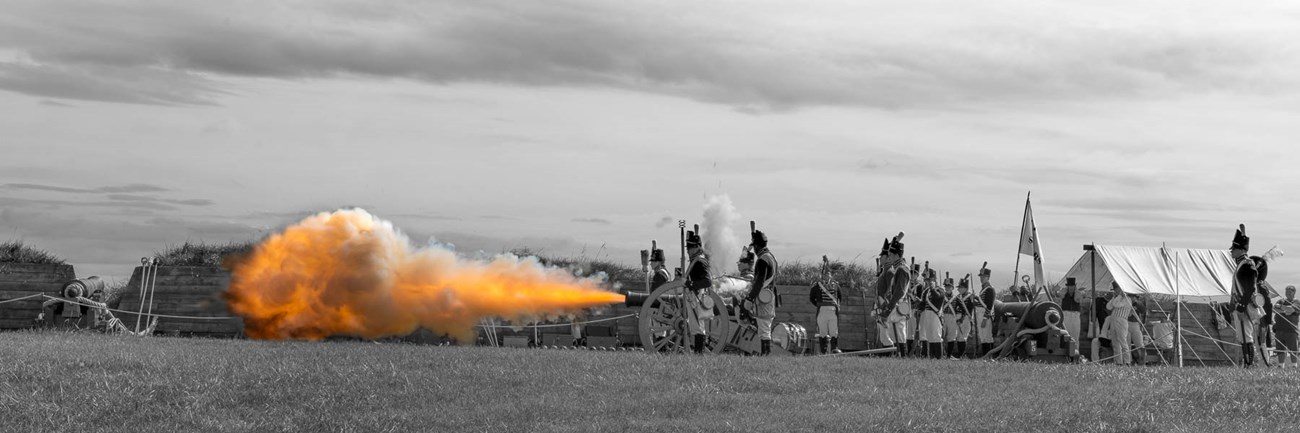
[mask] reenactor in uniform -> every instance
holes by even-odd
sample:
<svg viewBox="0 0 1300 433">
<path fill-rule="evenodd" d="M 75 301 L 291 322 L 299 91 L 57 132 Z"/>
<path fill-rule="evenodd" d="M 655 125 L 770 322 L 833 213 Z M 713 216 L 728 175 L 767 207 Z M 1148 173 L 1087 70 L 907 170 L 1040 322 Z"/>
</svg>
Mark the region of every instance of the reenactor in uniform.
<svg viewBox="0 0 1300 433">
<path fill-rule="evenodd" d="M 838 346 L 838 312 L 842 298 L 840 289 L 832 274 L 832 268 L 827 257 L 823 255 L 823 265 L 821 275 L 821 279 L 812 286 L 809 293 L 809 300 L 817 309 L 817 336 L 819 348 L 819 353 L 840 353 Z"/>
<path fill-rule="evenodd" d="M 952 319 L 945 315 L 945 342 L 949 345 L 947 349 L 951 357 L 960 358 L 965 356 L 967 341 L 971 334 L 972 311 L 974 311 L 976 300 L 969 290 L 970 282 L 969 274 L 960 281 L 957 287 L 958 293 L 952 299 L 948 308 L 952 313 Z"/>
<path fill-rule="evenodd" d="M 1242 350 L 1242 367 L 1250 367 L 1253 363 L 1253 357 L 1256 323 L 1251 314 L 1258 316 L 1260 307 L 1254 302 L 1258 280 L 1258 273 L 1254 262 L 1247 254 L 1249 247 L 1249 238 L 1246 234 L 1243 223 L 1236 232 L 1230 248 L 1230 252 L 1236 264 L 1231 295 L 1231 302 L 1234 310 L 1233 317 L 1233 324 L 1238 335 Z"/>
<path fill-rule="evenodd" d="M 996 298 L 996 291 L 990 282 L 991 270 L 987 268 L 987 263 L 979 271 L 979 276 L 982 288 L 975 307 L 973 319 L 978 321 L 976 336 L 977 341 L 980 346 L 980 356 L 986 354 L 993 349 L 994 343 L 993 339 L 992 326 L 994 309 L 993 309 Z"/>
<path fill-rule="evenodd" d="M 880 339 L 883 344 L 896 346 L 898 356 L 905 356 L 907 352 L 907 339 L 909 335 L 906 322 L 911 311 L 900 311 L 901 304 L 908 302 L 907 293 L 911 285 L 911 274 L 903 257 L 904 245 L 901 241 L 904 234 L 900 232 L 892 241 L 886 239 L 882 248 L 881 269 L 876 288 L 877 298 L 876 318 Z"/>
<path fill-rule="evenodd" d="M 942 358 L 942 326 L 940 316 L 943 307 L 947 301 L 946 297 L 936 283 L 935 271 L 931 269 L 924 270 L 925 284 L 925 293 L 922 298 L 923 306 L 919 322 L 919 339 L 922 345 L 923 356 L 927 355 L 931 358 L 938 359 Z"/>
<path fill-rule="evenodd" d="M 757 323 L 760 340 L 760 355 L 765 356 L 769 354 L 771 349 L 772 327 L 775 316 L 777 297 L 775 291 L 775 281 L 777 274 L 777 262 L 769 249 L 767 236 L 761 231 L 754 230 L 751 234 L 752 247 L 757 254 L 757 259 L 755 265 L 753 282 L 747 298 L 755 307 L 754 315 Z"/>
<path fill-rule="evenodd" d="M 923 307 L 922 300 L 925 294 L 925 284 L 922 271 L 920 265 L 915 263 L 915 259 L 913 256 L 910 276 L 912 285 L 908 291 L 906 309 L 908 317 L 907 328 L 909 332 L 906 346 L 909 354 L 915 356 L 922 353 L 916 342 L 919 331 L 918 323 Z"/>
<path fill-rule="evenodd" d="M 1258 329 L 1256 334 L 1258 343 L 1256 348 L 1266 366 L 1271 367 L 1269 354 L 1273 351 L 1273 343 L 1274 305 L 1271 299 L 1271 295 L 1276 292 L 1266 280 L 1268 273 L 1268 262 L 1261 256 L 1251 256 L 1252 260 L 1256 266 L 1258 283 L 1255 298 L 1256 304 L 1262 306 L 1263 315 L 1258 319 Z"/>
<path fill-rule="evenodd" d="M 1295 285 L 1285 287 L 1285 298 L 1275 304 L 1276 315 L 1274 325 L 1274 332 L 1280 349 L 1279 360 L 1282 367 L 1287 366 L 1287 361 L 1291 360 L 1293 365 L 1300 367 L 1300 344 L 1300 333 L 1297 328 L 1297 323 L 1300 323 L 1300 301 L 1295 300 L 1297 291 Z"/>
<path fill-rule="evenodd" d="M 653 249 L 650 260 L 652 276 L 651 279 L 651 291 L 668 282 L 672 281 L 672 277 L 665 266 L 665 257 L 664 250 L 660 249 Z"/>
<path fill-rule="evenodd" d="M 685 297 L 687 306 L 686 311 L 688 332 L 693 336 L 693 343 L 692 347 L 695 353 L 703 353 L 705 347 L 708 322 L 713 316 L 713 302 L 710 292 L 712 288 L 712 278 L 709 260 L 702 247 L 702 243 L 698 233 L 688 230 L 686 242 L 687 249 L 691 260 L 687 267 L 685 287 L 689 290 Z"/>
<path fill-rule="evenodd" d="M 1074 338 L 1082 342 L 1080 312 L 1083 299 L 1083 293 L 1076 285 L 1076 278 L 1067 276 L 1065 289 L 1061 297 L 1061 303 L 1060 305 L 1064 315 L 1063 322 L 1065 330 Z M 1062 345 L 1064 348 L 1064 341 Z"/>
</svg>

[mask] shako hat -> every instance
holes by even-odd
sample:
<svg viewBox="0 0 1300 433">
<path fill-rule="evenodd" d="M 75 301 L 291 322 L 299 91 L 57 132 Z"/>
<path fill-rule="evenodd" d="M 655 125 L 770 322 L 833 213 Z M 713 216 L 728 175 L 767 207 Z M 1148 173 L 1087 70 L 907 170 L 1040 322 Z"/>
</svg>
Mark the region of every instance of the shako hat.
<svg viewBox="0 0 1300 433">
<path fill-rule="evenodd" d="M 687 248 L 698 248 L 702 246 L 702 241 L 698 234 L 694 231 L 687 231 L 686 242 Z"/>
<path fill-rule="evenodd" d="M 1231 247 L 1233 249 L 1240 249 L 1246 251 L 1250 250 L 1249 249 L 1250 238 L 1246 234 L 1246 230 L 1244 224 L 1240 224 L 1234 236 Z"/>
<path fill-rule="evenodd" d="M 655 262 L 665 262 L 665 254 L 663 249 L 654 249 L 651 254 L 650 261 Z"/>
</svg>

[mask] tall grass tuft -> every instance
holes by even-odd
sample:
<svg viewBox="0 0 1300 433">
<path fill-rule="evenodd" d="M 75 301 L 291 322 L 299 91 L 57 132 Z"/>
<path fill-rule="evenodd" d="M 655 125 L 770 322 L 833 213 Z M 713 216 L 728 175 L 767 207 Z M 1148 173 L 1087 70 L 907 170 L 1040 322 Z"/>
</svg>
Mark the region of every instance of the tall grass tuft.
<svg viewBox="0 0 1300 433">
<path fill-rule="evenodd" d="M 227 260 L 243 256 L 252 250 L 255 244 L 251 241 L 220 244 L 209 244 L 201 242 L 187 242 L 182 244 L 170 246 L 161 252 L 155 253 L 155 258 L 160 266 L 221 266 L 226 264 Z"/>
<path fill-rule="evenodd" d="M 66 263 L 63 259 L 51 253 L 26 245 L 21 240 L 16 240 L 0 243 L 0 263 L 46 264 L 52 264 L 61 265 Z"/>
</svg>

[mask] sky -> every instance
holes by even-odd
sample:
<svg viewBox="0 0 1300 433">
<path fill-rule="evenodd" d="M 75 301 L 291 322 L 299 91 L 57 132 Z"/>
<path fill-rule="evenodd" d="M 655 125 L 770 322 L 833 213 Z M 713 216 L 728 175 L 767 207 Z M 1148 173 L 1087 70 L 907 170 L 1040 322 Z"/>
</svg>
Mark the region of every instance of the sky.
<svg viewBox="0 0 1300 433">
<path fill-rule="evenodd" d="M 69 259 L 79 274 L 124 279 L 141 257 L 185 241 L 222 242 L 258 239 L 315 212 L 358 206 L 393 222 L 416 243 L 449 242 L 462 252 L 496 253 L 516 248 L 635 264 L 652 239 L 668 244 L 670 260 L 676 260 L 677 219 L 698 223 L 711 196 L 727 195 L 743 221 L 756 220 L 781 262 L 833 259 L 871 263 L 884 238 L 904 231 L 908 255 L 960 276 L 988 262 L 1000 287 L 1010 283 L 1026 196 L 1030 192 L 1048 274 L 1061 276 L 1090 244 L 1227 249 L 1237 224 L 1246 223 L 1256 254 L 1274 246 L 1300 254 L 1298 157 L 1293 144 L 1300 132 L 1300 6 L 1293 2 L 1097 1 L 872 2 L 506 1 L 0 1 L 0 199 L 0 240 L 17 239 Z M 1286 255 L 1270 268 L 1274 285 L 1300 282 L 1296 259 Z"/>
</svg>

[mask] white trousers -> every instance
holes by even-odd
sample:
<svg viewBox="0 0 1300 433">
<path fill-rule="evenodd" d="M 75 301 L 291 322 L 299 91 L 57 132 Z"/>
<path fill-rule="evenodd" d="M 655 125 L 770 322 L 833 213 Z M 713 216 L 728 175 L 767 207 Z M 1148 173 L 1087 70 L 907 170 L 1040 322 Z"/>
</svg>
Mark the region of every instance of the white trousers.
<svg viewBox="0 0 1300 433">
<path fill-rule="evenodd" d="M 1081 329 L 1080 311 L 1064 311 L 1063 325 L 1065 329 L 1071 336 L 1077 340 L 1082 340 Z"/>
<path fill-rule="evenodd" d="M 955 314 L 943 314 L 943 342 L 966 342 L 970 335 L 971 328 L 970 325 L 970 317 L 966 316 L 964 320 L 958 321 L 958 319 L 962 317 Z"/>
<path fill-rule="evenodd" d="M 992 319 L 985 317 L 987 310 L 981 306 L 976 308 L 971 320 L 975 320 L 978 324 L 977 331 L 977 338 L 980 343 L 993 343 L 992 326 Z"/>
<path fill-rule="evenodd" d="M 1241 340 L 1240 343 L 1255 343 L 1255 331 L 1257 327 L 1257 324 L 1249 319 L 1247 313 L 1234 311 L 1233 316 L 1233 325 L 1235 329 L 1237 338 Z"/>
<path fill-rule="evenodd" d="M 938 343 L 942 341 L 942 327 L 940 318 L 937 312 L 929 310 L 924 310 L 921 315 L 919 326 L 919 333 L 918 340 L 930 343 Z"/>
<path fill-rule="evenodd" d="M 910 335 L 908 325 L 908 316 L 901 315 L 895 308 L 889 315 L 879 326 L 879 330 L 878 334 L 883 345 L 890 346 L 905 343 Z"/>
<path fill-rule="evenodd" d="M 773 318 L 756 318 L 756 319 L 760 340 L 771 340 L 772 336 Z"/>
<path fill-rule="evenodd" d="M 1107 323 L 1105 327 L 1111 341 L 1111 347 L 1115 355 L 1113 359 L 1116 364 L 1121 365 L 1127 365 L 1132 363 L 1132 355 L 1129 349 L 1130 342 L 1129 341 L 1130 333 L 1128 327 L 1128 321 L 1124 318 L 1117 318 L 1113 315 L 1107 317 Z"/>
<path fill-rule="evenodd" d="M 834 306 L 823 306 L 818 308 L 817 321 L 818 330 L 817 334 L 821 336 L 838 337 L 838 319 L 837 308 Z"/>
</svg>

